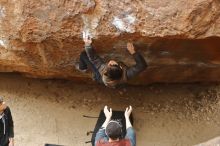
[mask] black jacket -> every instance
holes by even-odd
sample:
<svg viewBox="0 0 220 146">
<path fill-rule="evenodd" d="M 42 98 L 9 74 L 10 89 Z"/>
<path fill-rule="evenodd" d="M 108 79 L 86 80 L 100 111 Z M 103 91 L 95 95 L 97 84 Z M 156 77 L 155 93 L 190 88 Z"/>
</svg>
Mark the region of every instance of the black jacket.
<svg viewBox="0 0 220 146">
<path fill-rule="evenodd" d="M 11 112 L 9 107 L 7 107 L 4 111 L 2 115 L 3 115 L 1 119 L 0 120 L 0 146 L 3 146 L 8 145 L 9 141 L 9 138 L 13 138 L 14 136 L 14 126 L 12 117 Z"/>
<path fill-rule="evenodd" d="M 136 64 L 130 67 L 123 66 L 123 76 L 121 80 L 112 85 L 113 87 L 117 85 L 118 84 L 123 83 L 132 78 L 136 76 L 141 72 L 147 67 L 147 64 L 145 60 L 141 54 L 137 52 L 132 55 L 136 63 Z M 104 83 L 106 85 L 104 80 L 103 82 L 103 73 L 107 65 L 103 60 L 102 58 L 98 56 L 92 46 L 93 45 L 88 45 L 90 46 L 85 46 L 85 50 L 88 57 L 92 64 L 96 67 L 98 72 L 99 72 L 102 77 L 101 81 L 98 81 Z"/>
</svg>

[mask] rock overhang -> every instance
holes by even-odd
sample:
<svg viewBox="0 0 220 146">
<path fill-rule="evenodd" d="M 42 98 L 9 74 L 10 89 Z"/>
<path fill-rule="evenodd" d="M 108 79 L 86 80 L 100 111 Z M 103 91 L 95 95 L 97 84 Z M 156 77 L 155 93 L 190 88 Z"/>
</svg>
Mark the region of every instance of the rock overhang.
<svg viewBox="0 0 220 146">
<path fill-rule="evenodd" d="M 151 0 L 139 1 L 128 0 L 122 1 L 117 1 L 85 0 L 80 2 L 76 0 L 70 1 L 63 0 L 43 1 L 28 0 L 12 1 L 4 0 L 0 2 L 0 65 L 1 71 L 8 72 L 20 72 L 34 77 L 53 78 L 64 78 L 69 79 L 77 77 L 84 78 L 90 78 L 89 74 L 84 75 L 78 72 L 74 69 L 74 63 L 83 49 L 82 32 L 87 31 L 94 38 L 94 45 L 98 52 L 107 60 L 111 58 L 122 60 L 128 65 L 132 65 L 134 63 L 131 56 L 126 51 L 126 41 L 133 41 L 136 47 L 143 54 L 149 65 L 147 70 L 131 83 L 142 84 L 156 82 L 184 82 L 207 81 L 219 81 L 219 55 L 220 46 L 219 42 L 220 30 L 220 2 L 217 0 L 176 1 L 164 0 L 159 3 Z"/>
</svg>

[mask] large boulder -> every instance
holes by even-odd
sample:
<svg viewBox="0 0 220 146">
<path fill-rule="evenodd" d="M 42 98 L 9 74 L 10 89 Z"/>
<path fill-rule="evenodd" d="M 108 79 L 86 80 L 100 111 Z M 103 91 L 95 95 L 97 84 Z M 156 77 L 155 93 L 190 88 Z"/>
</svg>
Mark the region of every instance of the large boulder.
<svg viewBox="0 0 220 146">
<path fill-rule="evenodd" d="M 151 0 L 124 0 L 120 1 L 116 0 L 55 0 L 0 0 L 0 71 L 5 72 L 20 72 L 28 76 L 46 78 L 62 78 L 71 79 L 80 78 L 85 79 L 90 78 L 90 74 L 83 74 L 74 69 L 74 64 L 83 48 L 82 33 L 84 31 L 90 33 L 94 41 L 94 45 L 100 55 L 106 60 L 113 58 L 119 60 L 123 60 L 128 66 L 134 63 L 132 58 L 125 49 L 127 41 L 133 41 L 135 45 L 144 56 L 149 65 L 147 70 L 131 83 L 142 84 L 156 82 L 184 82 L 207 81 L 220 81 L 220 1 L 218 0 L 196 0 L 192 1 L 184 0 L 163 0 L 159 1 Z"/>
</svg>

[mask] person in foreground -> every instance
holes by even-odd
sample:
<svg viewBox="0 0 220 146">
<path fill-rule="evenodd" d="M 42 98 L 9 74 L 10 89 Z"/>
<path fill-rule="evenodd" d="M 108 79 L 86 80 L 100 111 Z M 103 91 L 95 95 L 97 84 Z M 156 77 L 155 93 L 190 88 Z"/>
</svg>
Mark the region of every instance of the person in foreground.
<svg viewBox="0 0 220 146">
<path fill-rule="evenodd" d="M 111 60 L 108 62 L 104 62 L 102 58 L 97 55 L 94 48 L 92 46 L 92 40 L 88 35 L 84 33 L 83 37 L 84 39 L 85 45 L 85 49 L 82 53 L 81 51 L 79 62 L 75 63 L 76 69 L 77 69 L 82 72 L 86 72 L 89 67 L 93 73 L 93 79 L 99 83 L 103 84 L 108 87 L 114 88 L 121 84 L 125 83 L 128 80 L 136 76 L 141 72 L 144 71 L 147 66 L 147 64 L 143 57 L 140 53 L 136 52 L 134 47 L 132 43 L 127 43 L 127 49 L 129 52 L 133 57 L 136 63 L 136 64 L 130 67 L 127 67 L 124 63 L 115 61 L 116 60 Z"/>
<path fill-rule="evenodd" d="M 106 119 L 102 126 L 98 131 L 96 134 L 95 142 L 95 146 L 136 146 L 136 135 L 134 130 L 132 126 L 129 118 L 132 111 L 132 107 L 131 106 L 127 107 L 124 114 L 126 122 L 126 135 L 124 139 L 122 136 L 122 126 L 118 121 L 112 120 L 111 121 L 112 113 L 112 109 L 108 110 L 108 108 L 106 105 L 104 108 L 104 113 L 106 117 Z"/>
<path fill-rule="evenodd" d="M 14 128 L 13 121 L 10 109 L 5 103 L 4 101 L 3 103 L 3 99 L 4 98 L 0 97 L 0 146 L 14 146 Z"/>
</svg>

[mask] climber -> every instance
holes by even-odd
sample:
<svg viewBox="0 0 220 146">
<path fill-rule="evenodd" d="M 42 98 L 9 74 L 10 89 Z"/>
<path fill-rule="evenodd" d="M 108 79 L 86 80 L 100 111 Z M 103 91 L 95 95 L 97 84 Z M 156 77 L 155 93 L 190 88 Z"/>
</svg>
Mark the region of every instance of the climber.
<svg viewBox="0 0 220 146">
<path fill-rule="evenodd" d="M 102 58 L 101 58 L 96 54 L 95 50 L 92 46 L 92 40 L 89 36 L 89 35 L 84 32 L 83 34 L 83 38 L 85 45 L 85 49 L 80 55 L 79 63 L 75 63 L 75 67 L 82 72 L 86 72 L 88 69 L 88 67 L 92 70 L 93 74 L 93 79 L 98 82 L 105 85 L 105 86 L 113 88 L 117 87 L 117 85 L 124 83 L 131 78 L 136 76 L 141 72 L 147 67 L 147 65 L 144 59 L 140 53 L 136 52 L 132 43 L 127 43 L 127 49 L 132 56 L 134 57 L 136 64 L 130 67 L 126 67 L 122 62 L 116 62 L 115 60 L 111 60 L 107 63 L 104 62 Z"/>
<path fill-rule="evenodd" d="M 106 105 L 104 108 L 104 113 L 106 118 L 104 123 L 103 123 L 101 128 L 100 128 L 96 134 L 95 141 L 95 146 L 132 146 L 136 146 L 136 135 L 134 130 L 131 124 L 130 120 L 129 116 L 130 117 L 132 111 L 132 107 L 127 107 L 124 114 L 126 123 L 126 133 L 125 138 L 122 138 L 122 126 L 118 121 L 112 120 L 111 121 L 112 113 L 112 109 L 108 110 L 108 108 Z"/>
<path fill-rule="evenodd" d="M 0 97 L 0 146 L 14 146 L 14 128 L 13 121 L 10 109 L 5 103 L 4 101 L 3 103 L 3 99 L 4 98 Z"/>
</svg>

